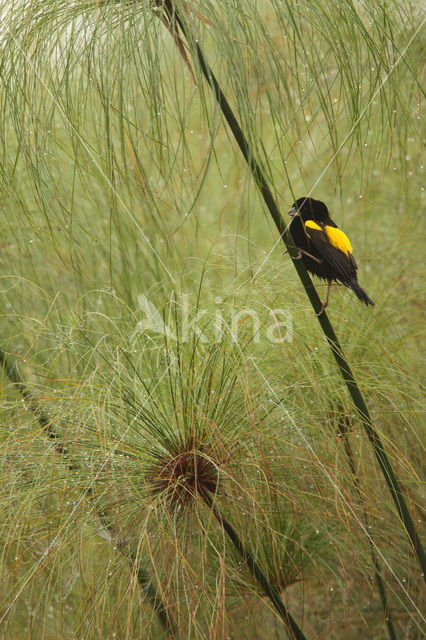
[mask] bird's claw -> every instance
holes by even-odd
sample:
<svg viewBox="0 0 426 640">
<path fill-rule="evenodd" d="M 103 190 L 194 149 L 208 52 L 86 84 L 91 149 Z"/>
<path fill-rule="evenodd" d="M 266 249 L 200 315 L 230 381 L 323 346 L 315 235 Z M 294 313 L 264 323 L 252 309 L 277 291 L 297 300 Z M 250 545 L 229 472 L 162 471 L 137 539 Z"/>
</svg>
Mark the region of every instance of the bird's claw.
<svg viewBox="0 0 426 640">
<path fill-rule="evenodd" d="M 310 258 L 319 264 L 323 264 L 323 260 L 318 258 L 310 253 L 302 249 L 298 248 L 298 255 L 294 258 L 292 259 L 296 260 L 301 259 L 303 255 L 304 255 Z"/>
<path fill-rule="evenodd" d="M 324 301 L 321 306 L 321 308 L 319 312 L 315 314 L 317 318 L 318 317 L 321 316 L 324 312 L 328 304 L 328 301 Z"/>
</svg>

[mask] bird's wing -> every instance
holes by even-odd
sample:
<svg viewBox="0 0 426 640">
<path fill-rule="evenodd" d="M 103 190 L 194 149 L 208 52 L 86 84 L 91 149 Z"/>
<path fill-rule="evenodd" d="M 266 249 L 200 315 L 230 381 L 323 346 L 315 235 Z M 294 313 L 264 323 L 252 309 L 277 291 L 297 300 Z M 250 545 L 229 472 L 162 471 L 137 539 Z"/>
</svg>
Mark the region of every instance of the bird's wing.
<svg viewBox="0 0 426 640">
<path fill-rule="evenodd" d="M 319 224 L 313 221 L 309 220 L 305 224 L 306 232 L 312 243 L 318 250 L 322 256 L 335 270 L 339 278 L 344 281 L 351 278 L 355 274 L 357 267 L 356 262 L 352 254 L 352 248 L 349 240 L 345 234 L 335 226 Z"/>
</svg>

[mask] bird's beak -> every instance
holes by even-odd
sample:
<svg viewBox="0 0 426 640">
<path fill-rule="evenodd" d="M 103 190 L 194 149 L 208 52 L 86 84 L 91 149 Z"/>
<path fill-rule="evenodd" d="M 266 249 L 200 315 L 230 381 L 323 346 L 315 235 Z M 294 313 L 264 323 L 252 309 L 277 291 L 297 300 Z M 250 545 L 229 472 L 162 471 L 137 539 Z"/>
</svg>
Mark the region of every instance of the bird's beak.
<svg viewBox="0 0 426 640">
<path fill-rule="evenodd" d="M 297 207 L 293 207 L 288 211 L 288 215 L 292 217 L 294 217 L 298 212 L 299 211 L 295 208 Z"/>
</svg>

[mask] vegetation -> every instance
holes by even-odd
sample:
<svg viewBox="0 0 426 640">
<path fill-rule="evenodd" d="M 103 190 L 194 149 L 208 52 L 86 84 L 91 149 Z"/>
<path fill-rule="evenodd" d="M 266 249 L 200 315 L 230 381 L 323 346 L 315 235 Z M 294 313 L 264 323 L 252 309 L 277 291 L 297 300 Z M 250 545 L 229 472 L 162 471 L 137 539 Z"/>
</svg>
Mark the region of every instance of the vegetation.
<svg viewBox="0 0 426 640">
<path fill-rule="evenodd" d="M 339 354 L 349 363 L 399 485 L 416 536 L 422 525 L 422 364 L 420 346 L 424 336 L 422 250 L 421 67 L 423 26 L 420 3 L 341 3 L 232 0 L 228 2 L 105 2 L 89 0 L 23 2 L 9 0 L 1 12 L 0 168 L 1 396 L 0 531 L 1 548 L 0 626 L 3 638 L 336 638 L 423 638 L 421 592 L 424 576 L 365 429 L 293 265 L 316 303 L 303 267 L 282 250 L 280 223 L 296 198 L 307 193 L 325 201 L 338 225 L 350 236 L 360 267 L 360 279 L 377 305 L 371 311 L 345 289 L 334 285 L 322 329 L 330 321 L 341 343 Z M 246 139 L 245 160 L 222 114 L 224 103 L 209 85 L 209 66 Z M 276 204 L 280 234 L 269 216 L 268 197 Z M 270 188 L 265 207 L 261 188 Z M 321 299 L 324 284 L 314 282 Z"/>
</svg>

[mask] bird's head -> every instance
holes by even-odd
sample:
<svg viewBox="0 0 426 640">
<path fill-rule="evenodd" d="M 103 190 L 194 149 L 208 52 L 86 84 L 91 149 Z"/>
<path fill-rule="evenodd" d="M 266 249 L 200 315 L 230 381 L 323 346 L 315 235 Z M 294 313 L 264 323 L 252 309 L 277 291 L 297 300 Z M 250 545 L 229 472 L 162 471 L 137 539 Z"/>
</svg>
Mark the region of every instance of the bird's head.
<svg viewBox="0 0 426 640">
<path fill-rule="evenodd" d="M 308 220 L 324 221 L 330 216 L 326 205 L 322 202 L 306 196 L 306 197 L 299 198 L 293 203 L 292 208 L 288 213 L 292 217 L 299 215 L 305 223 Z"/>
</svg>

